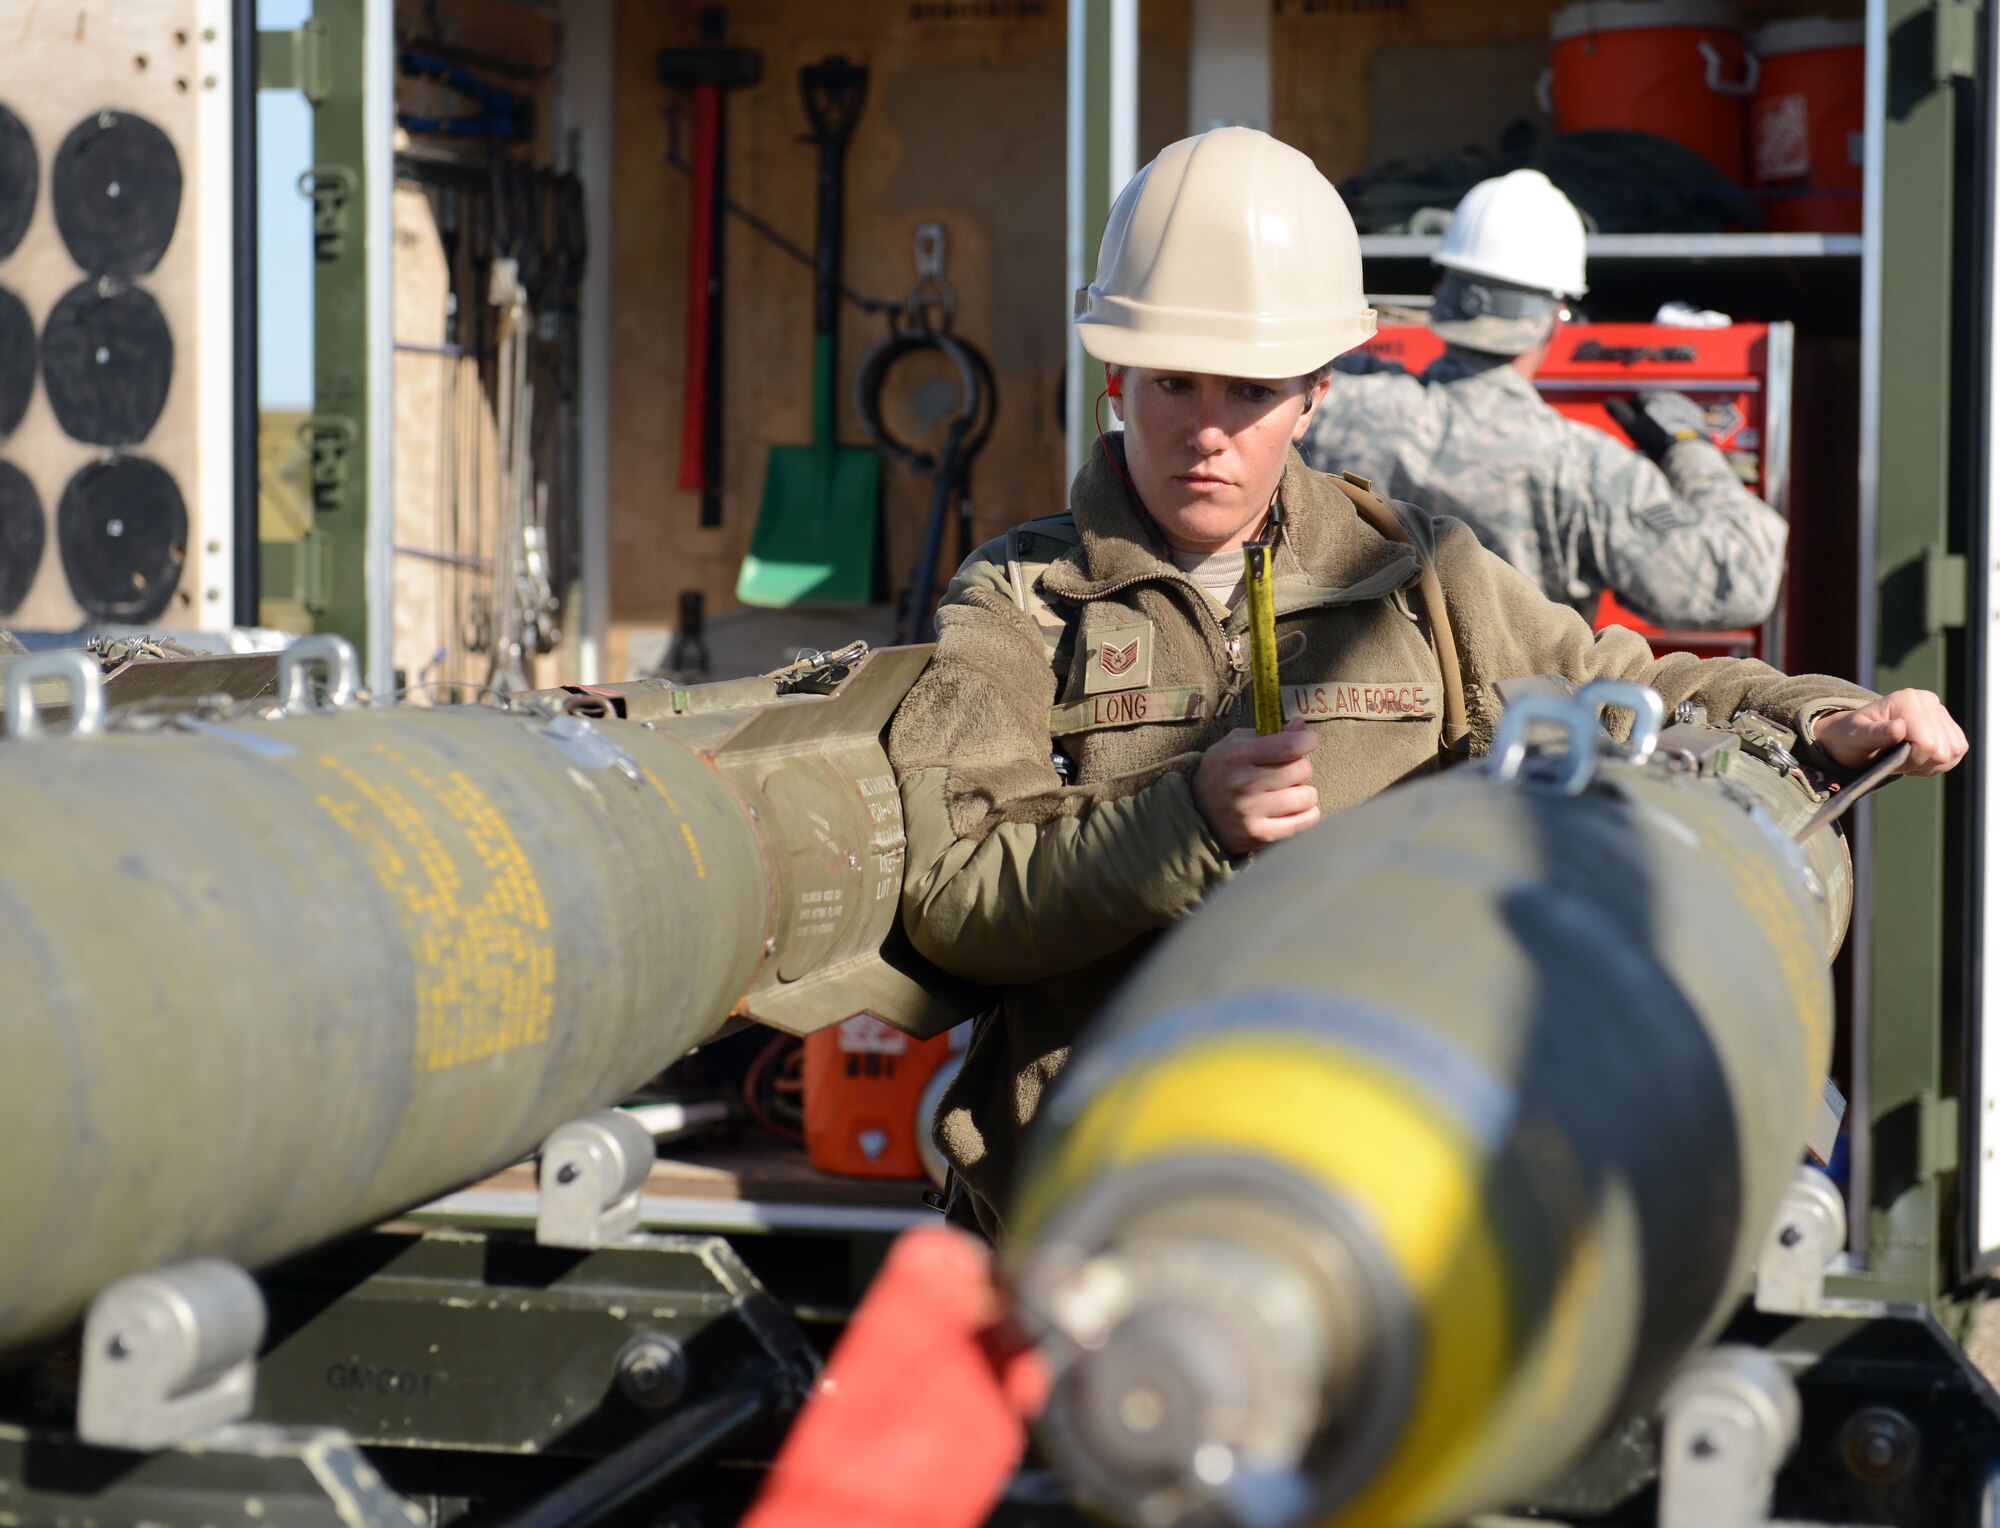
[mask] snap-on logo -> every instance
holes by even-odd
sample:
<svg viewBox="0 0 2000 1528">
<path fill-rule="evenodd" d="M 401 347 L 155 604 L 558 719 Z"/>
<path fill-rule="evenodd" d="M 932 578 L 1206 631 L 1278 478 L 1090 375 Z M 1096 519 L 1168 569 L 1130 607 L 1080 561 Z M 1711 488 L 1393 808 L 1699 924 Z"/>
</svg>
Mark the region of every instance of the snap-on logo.
<svg viewBox="0 0 2000 1528">
<path fill-rule="evenodd" d="M 1100 647 L 1100 663 L 1106 674 L 1115 677 L 1122 677 L 1132 669 L 1138 658 L 1140 642 L 1135 638 L 1120 648 L 1107 642 Z"/>
<path fill-rule="evenodd" d="M 1698 358 L 1696 350 L 1692 346 L 1680 345 L 1655 346 L 1627 345 L 1608 346 L 1595 339 L 1586 339 L 1578 346 L 1570 358 L 1575 361 L 1611 362 L 1629 367 L 1644 362 L 1675 363 L 1694 363 Z"/>
</svg>

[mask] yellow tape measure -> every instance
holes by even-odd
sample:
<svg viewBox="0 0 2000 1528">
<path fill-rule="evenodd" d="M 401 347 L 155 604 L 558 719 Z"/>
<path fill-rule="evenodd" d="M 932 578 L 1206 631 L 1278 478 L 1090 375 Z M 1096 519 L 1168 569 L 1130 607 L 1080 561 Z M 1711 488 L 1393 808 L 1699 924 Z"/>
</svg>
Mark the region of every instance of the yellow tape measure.
<svg viewBox="0 0 2000 1528">
<path fill-rule="evenodd" d="M 1270 735 L 1283 731 L 1284 721 L 1279 683 L 1272 580 L 1273 543 L 1253 542 L 1244 546 L 1248 630 L 1256 731 L 1260 735 Z"/>
</svg>

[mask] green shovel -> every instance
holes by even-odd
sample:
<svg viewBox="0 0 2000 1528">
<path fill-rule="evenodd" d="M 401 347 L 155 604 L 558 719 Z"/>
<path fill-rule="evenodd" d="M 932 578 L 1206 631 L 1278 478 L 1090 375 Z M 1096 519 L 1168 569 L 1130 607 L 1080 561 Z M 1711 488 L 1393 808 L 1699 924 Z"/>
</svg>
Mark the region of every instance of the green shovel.
<svg viewBox="0 0 2000 1528">
<path fill-rule="evenodd" d="M 870 604 L 874 586 L 882 462 L 875 449 L 840 445 L 835 434 L 836 359 L 842 231 L 843 158 L 865 95 L 867 70 L 837 55 L 800 69 L 801 88 L 819 155 L 811 445 L 772 447 L 760 510 L 737 584 L 737 597 L 747 604 L 775 607 L 803 604 L 855 606 Z"/>
</svg>

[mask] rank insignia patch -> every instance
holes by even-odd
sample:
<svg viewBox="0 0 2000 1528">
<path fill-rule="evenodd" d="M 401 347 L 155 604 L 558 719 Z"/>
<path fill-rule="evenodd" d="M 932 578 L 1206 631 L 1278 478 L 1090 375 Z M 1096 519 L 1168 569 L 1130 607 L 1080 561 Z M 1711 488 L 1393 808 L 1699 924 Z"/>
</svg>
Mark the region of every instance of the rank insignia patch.
<svg viewBox="0 0 2000 1528">
<path fill-rule="evenodd" d="M 1147 687 L 1151 681 L 1154 632 L 1149 622 L 1139 622 L 1093 633 L 1085 667 L 1084 694 L 1089 695 Z"/>
</svg>

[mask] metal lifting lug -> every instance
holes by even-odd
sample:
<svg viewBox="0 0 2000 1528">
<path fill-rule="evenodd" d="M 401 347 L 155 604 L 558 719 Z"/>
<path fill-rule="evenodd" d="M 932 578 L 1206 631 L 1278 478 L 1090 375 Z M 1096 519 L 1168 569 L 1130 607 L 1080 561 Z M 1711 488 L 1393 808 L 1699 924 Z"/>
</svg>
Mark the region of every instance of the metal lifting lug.
<svg viewBox="0 0 2000 1528">
<path fill-rule="evenodd" d="M 3 701 L 6 735 L 13 740 L 28 740 L 56 735 L 46 727 L 36 706 L 35 685 L 40 680 L 62 681 L 67 685 L 70 720 L 65 735 L 86 736 L 102 730 L 104 713 L 102 670 L 93 656 L 77 650 L 61 650 L 14 659 L 6 665 Z"/>
<path fill-rule="evenodd" d="M 301 638 L 287 647 L 277 660 L 277 685 L 282 712 L 289 716 L 315 711 L 338 711 L 353 703 L 358 693 L 359 663 L 354 647 L 344 638 L 327 633 Z M 314 663 L 324 663 L 327 675 L 323 692 L 315 695 L 311 674 Z"/>
<path fill-rule="evenodd" d="M 1538 721 L 1562 728 L 1567 738 L 1562 753 L 1554 755 L 1564 766 L 1551 783 L 1564 796 L 1579 796 L 1590 784 L 1596 771 L 1599 748 L 1599 712 L 1607 706 L 1633 711 L 1634 721 L 1630 739 L 1620 752 L 1625 763 L 1643 765 L 1651 759 L 1659 739 L 1665 707 L 1658 693 L 1642 685 L 1602 680 L 1589 683 L 1570 698 L 1531 690 L 1510 702 L 1503 714 L 1492 751 L 1492 771 L 1502 783 L 1522 778 L 1529 751 L 1530 730 Z"/>
</svg>

